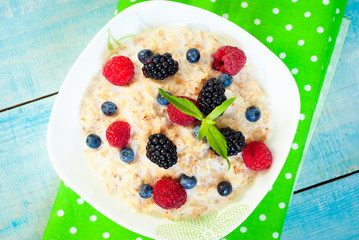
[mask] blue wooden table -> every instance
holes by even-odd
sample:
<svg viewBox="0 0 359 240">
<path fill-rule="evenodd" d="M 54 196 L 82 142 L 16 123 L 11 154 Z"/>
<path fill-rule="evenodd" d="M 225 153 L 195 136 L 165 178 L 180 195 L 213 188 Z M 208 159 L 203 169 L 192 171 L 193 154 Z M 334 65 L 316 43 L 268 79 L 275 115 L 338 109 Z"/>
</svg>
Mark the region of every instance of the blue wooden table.
<svg viewBox="0 0 359 240">
<path fill-rule="evenodd" d="M 46 148 L 46 130 L 52 106 L 58 90 L 67 72 L 85 46 L 94 35 L 112 16 L 117 0 L 77 0 L 73 1 L 53 0 L 44 1 L 36 0 L 0 0 L 0 179 L 0 239 L 41 239 L 48 220 L 60 181 L 49 161 Z M 349 0 L 345 14 L 352 20 L 336 73 L 321 116 L 307 155 L 289 207 L 281 239 L 359 239 L 359 67 L 359 0 Z"/>
</svg>

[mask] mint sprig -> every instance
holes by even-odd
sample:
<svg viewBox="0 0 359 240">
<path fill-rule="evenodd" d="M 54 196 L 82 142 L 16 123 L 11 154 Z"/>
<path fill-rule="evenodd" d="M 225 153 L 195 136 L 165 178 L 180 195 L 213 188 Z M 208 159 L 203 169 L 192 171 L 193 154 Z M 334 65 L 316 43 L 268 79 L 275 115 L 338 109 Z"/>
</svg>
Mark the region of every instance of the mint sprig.
<svg viewBox="0 0 359 240">
<path fill-rule="evenodd" d="M 111 38 L 113 41 L 118 46 L 120 46 L 120 41 L 126 39 L 131 38 L 135 36 L 135 34 L 129 34 L 122 37 L 117 40 L 116 39 L 112 34 L 110 30 L 111 29 L 108 29 L 108 33 L 107 44 L 109 50 L 112 51 L 114 50 L 114 47 L 112 43 L 111 42 Z"/>
<path fill-rule="evenodd" d="M 206 137 L 209 144 L 216 153 L 226 159 L 228 166 L 228 171 L 230 168 L 230 164 L 227 153 L 227 143 L 224 137 L 218 129 L 214 125 L 217 123 L 213 120 L 218 117 L 234 102 L 236 98 L 232 98 L 225 101 L 220 105 L 215 108 L 206 118 L 203 118 L 203 115 L 196 105 L 187 99 L 175 97 L 167 94 L 167 92 L 160 88 L 159 91 L 164 98 L 174 105 L 177 109 L 186 114 L 192 116 L 201 121 L 201 126 L 198 133 L 198 138 L 201 139 Z"/>
<path fill-rule="evenodd" d="M 167 92 L 162 89 L 159 89 L 159 91 L 163 97 L 173 104 L 174 106 L 182 112 L 186 114 L 194 117 L 199 120 L 203 120 L 203 116 L 200 110 L 196 107 L 194 103 L 193 103 L 187 99 L 183 98 L 179 98 L 174 96 L 169 95 Z"/>
</svg>

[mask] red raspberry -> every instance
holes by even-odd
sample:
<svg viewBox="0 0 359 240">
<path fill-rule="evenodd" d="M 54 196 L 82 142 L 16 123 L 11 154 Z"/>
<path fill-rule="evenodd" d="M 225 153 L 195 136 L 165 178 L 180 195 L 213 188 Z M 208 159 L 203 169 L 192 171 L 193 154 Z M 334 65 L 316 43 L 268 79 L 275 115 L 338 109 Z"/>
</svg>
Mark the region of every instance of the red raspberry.
<svg viewBox="0 0 359 240">
<path fill-rule="evenodd" d="M 247 168 L 257 171 L 261 171 L 270 167 L 272 163 L 272 156 L 271 152 L 265 144 L 261 142 L 254 141 L 254 142 L 249 143 L 245 149 L 243 150 L 242 155 L 244 162 Z"/>
<path fill-rule="evenodd" d="M 236 47 L 230 46 L 223 46 L 216 51 L 213 56 L 214 60 L 212 65 L 214 69 L 215 69 L 222 72 L 223 73 L 227 73 L 232 76 L 236 75 L 243 67 L 245 65 L 246 61 L 246 56 L 244 52 L 240 49 Z"/>
<path fill-rule="evenodd" d="M 125 147 L 128 143 L 130 139 L 130 130 L 131 130 L 130 126 L 127 122 L 121 121 L 117 121 L 115 122 L 114 122 L 107 128 L 106 133 L 106 138 L 110 145 L 114 147 Z"/>
<path fill-rule="evenodd" d="M 180 125 L 184 126 L 188 125 L 192 123 L 197 119 L 189 115 L 185 114 L 179 110 L 171 103 L 170 103 L 167 110 L 168 111 L 168 115 L 171 121 Z M 180 98 L 184 98 L 189 100 L 193 103 L 198 107 L 198 105 L 196 101 L 188 97 L 182 96 L 180 96 Z"/>
<path fill-rule="evenodd" d="M 187 194 L 185 190 L 181 184 L 177 181 L 173 179 L 168 178 L 164 178 L 157 181 L 153 188 L 153 199 L 157 205 L 164 209 L 171 209 L 175 208 L 175 209 L 179 208 L 184 204 L 185 204 L 187 198 Z"/>
<path fill-rule="evenodd" d="M 103 68 L 103 74 L 106 79 L 113 84 L 118 86 L 122 86 L 128 83 L 132 78 L 134 74 L 134 66 L 132 62 L 128 57 L 122 56 L 116 56 L 112 58 L 107 62 L 106 63 Z"/>
</svg>

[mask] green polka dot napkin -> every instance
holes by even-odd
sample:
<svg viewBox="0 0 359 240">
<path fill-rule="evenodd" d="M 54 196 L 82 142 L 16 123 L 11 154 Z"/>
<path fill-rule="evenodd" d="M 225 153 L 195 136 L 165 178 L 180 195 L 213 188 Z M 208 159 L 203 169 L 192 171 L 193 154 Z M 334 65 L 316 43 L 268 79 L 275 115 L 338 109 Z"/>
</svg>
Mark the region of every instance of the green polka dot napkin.
<svg viewBox="0 0 359 240">
<path fill-rule="evenodd" d="M 300 120 L 290 153 L 282 170 L 272 188 L 253 212 L 238 228 L 224 238 L 228 240 L 247 239 L 279 239 L 285 217 L 286 210 L 290 200 L 302 158 L 309 143 L 310 136 L 314 128 L 321 109 L 316 107 L 317 103 L 322 104 L 333 74 L 332 70 L 338 59 L 342 42 L 338 36 L 340 26 L 348 26 L 342 20 L 346 2 L 341 0 L 236 0 L 184 0 L 178 1 L 209 10 L 237 24 L 258 39 L 276 54 L 287 66 L 291 71 L 297 83 L 301 99 L 301 109 Z M 43 239 L 100 239 L 143 240 L 148 238 L 123 228 L 107 218 L 93 208 L 71 190 L 61 183 Z M 120 0 L 115 14 L 128 7 L 138 2 L 143 2 L 138 0 Z M 341 31 L 345 37 L 346 31 Z M 203 236 L 197 239 L 205 239 Z M 333 52 L 336 57 L 332 58 Z"/>
</svg>

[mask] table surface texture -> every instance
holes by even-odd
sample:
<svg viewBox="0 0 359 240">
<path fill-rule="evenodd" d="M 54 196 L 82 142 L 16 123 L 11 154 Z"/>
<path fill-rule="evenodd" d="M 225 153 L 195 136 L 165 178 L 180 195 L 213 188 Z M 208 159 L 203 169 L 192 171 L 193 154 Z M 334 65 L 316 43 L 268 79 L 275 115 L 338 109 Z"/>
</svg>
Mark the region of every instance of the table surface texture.
<svg viewBox="0 0 359 240">
<path fill-rule="evenodd" d="M 50 163 L 46 146 L 46 134 L 50 113 L 57 93 L 68 71 L 81 52 L 94 35 L 113 15 L 118 0 L 45 0 L 0 0 L 0 150 L 0 239 L 41 239 L 48 220 L 60 181 Z M 340 58 L 339 63 L 320 118 L 303 165 L 287 214 L 281 239 L 359 239 L 359 86 L 359 0 L 348 0 L 345 16 L 351 19 L 351 23 Z"/>
</svg>

